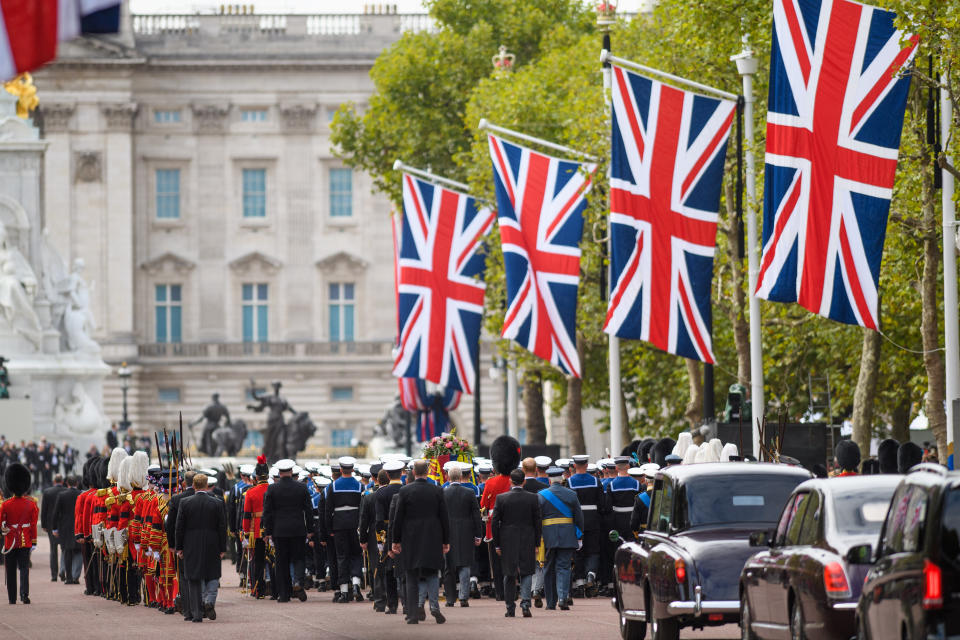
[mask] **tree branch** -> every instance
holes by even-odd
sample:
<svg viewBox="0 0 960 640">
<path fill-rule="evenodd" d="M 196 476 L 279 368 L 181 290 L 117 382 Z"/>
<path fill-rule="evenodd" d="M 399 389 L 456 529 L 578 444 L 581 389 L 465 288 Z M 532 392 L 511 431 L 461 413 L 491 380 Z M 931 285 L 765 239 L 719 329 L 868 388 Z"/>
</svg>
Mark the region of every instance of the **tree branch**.
<svg viewBox="0 0 960 640">
<path fill-rule="evenodd" d="M 960 179 L 960 171 L 951 164 L 948 161 L 945 153 L 941 152 L 937 159 L 937 163 L 940 169 L 945 170 L 949 173 L 956 179 Z"/>
</svg>

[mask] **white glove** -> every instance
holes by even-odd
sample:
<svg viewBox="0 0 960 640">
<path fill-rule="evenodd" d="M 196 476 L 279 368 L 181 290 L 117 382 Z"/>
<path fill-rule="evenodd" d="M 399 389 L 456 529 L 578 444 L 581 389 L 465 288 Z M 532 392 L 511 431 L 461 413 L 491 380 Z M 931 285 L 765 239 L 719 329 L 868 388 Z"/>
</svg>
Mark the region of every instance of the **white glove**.
<svg viewBox="0 0 960 640">
<path fill-rule="evenodd" d="M 160 553 L 157 551 L 153 551 L 155 552 L 152 552 L 153 557 L 155 560 L 159 561 L 160 557 Z"/>
<path fill-rule="evenodd" d="M 583 545 L 583 543 L 582 539 L 580 540 L 578 540 L 577 547 L 578 550 L 581 550 Z"/>
<path fill-rule="evenodd" d="M 115 551 L 113 543 L 113 529 L 103 529 L 103 543 L 108 553 L 114 553 Z"/>
<path fill-rule="evenodd" d="M 382 554 L 384 548 L 384 544 L 382 543 L 377 543 L 377 548 L 379 553 Z"/>
<path fill-rule="evenodd" d="M 134 546 L 135 552 L 139 553 L 140 551 L 141 546 L 139 543 L 135 543 Z"/>
<path fill-rule="evenodd" d="M 243 538 L 242 541 L 242 547 L 243 549 L 247 549 L 249 546 L 249 539 L 247 538 Z"/>
</svg>

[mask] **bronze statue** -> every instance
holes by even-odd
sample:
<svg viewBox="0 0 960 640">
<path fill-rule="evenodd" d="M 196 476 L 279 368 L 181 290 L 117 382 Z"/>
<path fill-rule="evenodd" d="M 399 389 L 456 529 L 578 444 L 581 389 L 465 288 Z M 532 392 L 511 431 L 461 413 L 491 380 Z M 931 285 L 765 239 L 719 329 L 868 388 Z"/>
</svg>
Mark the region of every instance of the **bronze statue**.
<svg viewBox="0 0 960 640">
<path fill-rule="evenodd" d="M 279 381 L 275 381 L 271 384 L 275 392 L 271 395 L 265 394 L 259 395 L 253 387 L 250 393 L 259 404 L 246 405 L 249 410 L 260 412 L 268 409 L 267 425 L 264 440 L 264 454 L 270 463 L 288 456 L 286 438 L 287 427 L 284 421 L 284 413 L 288 411 L 295 414 L 296 412 L 290 404 L 280 394 L 280 389 L 283 384 Z"/>
<path fill-rule="evenodd" d="M 200 417 L 188 424 L 191 429 L 199 423 L 204 422 L 204 426 L 198 447 L 199 451 L 209 456 L 215 455 L 215 448 L 213 438 L 213 434 L 221 425 L 225 426 L 229 426 L 231 422 L 229 412 L 226 406 L 219 402 L 219 393 L 214 392 L 211 398 L 212 402 L 204 408 Z"/>
<path fill-rule="evenodd" d="M 414 418 L 412 414 L 402 406 L 399 394 L 394 399 L 393 403 L 386 411 L 379 424 L 377 425 L 375 433 L 378 435 L 391 438 L 396 447 L 403 447 L 406 440 L 406 430 L 408 422 Z"/>
</svg>

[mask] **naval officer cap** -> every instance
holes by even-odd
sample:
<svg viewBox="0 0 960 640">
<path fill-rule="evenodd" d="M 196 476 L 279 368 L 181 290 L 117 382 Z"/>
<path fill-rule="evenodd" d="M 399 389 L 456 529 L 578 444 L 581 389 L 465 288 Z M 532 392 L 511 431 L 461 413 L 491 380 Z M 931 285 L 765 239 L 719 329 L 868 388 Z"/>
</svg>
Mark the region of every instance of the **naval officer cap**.
<svg viewBox="0 0 960 640">
<path fill-rule="evenodd" d="M 638 467 L 642 472 L 644 476 L 651 479 L 655 478 L 657 472 L 659 471 L 660 467 L 657 463 L 647 463 Z"/>
<path fill-rule="evenodd" d="M 605 469 L 610 469 L 615 467 L 616 463 L 612 458 L 605 458 L 598 461 L 598 467 Z"/>
<path fill-rule="evenodd" d="M 250 464 L 244 464 L 239 467 L 239 471 L 241 475 L 245 475 L 249 476 L 255 474 L 255 466 Z"/>
<path fill-rule="evenodd" d="M 546 471 L 548 477 L 556 477 L 564 475 L 564 469 L 560 467 L 556 466 L 550 466 Z"/>
<path fill-rule="evenodd" d="M 295 465 L 294 461 L 290 459 L 282 459 L 277 462 L 275 466 L 278 471 L 292 471 Z"/>
<path fill-rule="evenodd" d="M 330 469 L 333 470 L 340 471 L 341 467 L 339 461 L 337 460 L 332 460 L 330 464 Z"/>
<path fill-rule="evenodd" d="M 460 462 L 455 460 L 451 460 L 443 464 L 442 468 L 444 472 L 448 472 L 454 468 L 460 468 Z"/>
<path fill-rule="evenodd" d="M 554 464 L 559 467 L 564 468 L 569 468 L 572 464 L 572 460 L 569 458 L 560 458 L 555 461 Z"/>
<path fill-rule="evenodd" d="M 638 478 L 644 476 L 643 471 L 641 467 L 632 467 L 628 470 L 628 474 L 632 477 Z"/>
<path fill-rule="evenodd" d="M 579 454 L 578 455 L 574 455 L 571 459 L 573 463 L 578 464 L 586 464 L 589 460 L 589 456 L 584 454 Z"/>
<path fill-rule="evenodd" d="M 539 470 L 540 469 L 546 469 L 550 467 L 553 461 L 550 457 L 546 456 L 535 456 L 535 462 Z"/>
<path fill-rule="evenodd" d="M 618 456 L 613 459 L 615 465 L 628 464 L 632 463 L 632 458 L 628 456 Z"/>
<path fill-rule="evenodd" d="M 597 472 L 598 468 L 596 464 L 591 463 L 587 465 L 587 471 L 588 473 L 592 473 Z"/>
<path fill-rule="evenodd" d="M 383 463 L 383 469 L 388 472 L 392 472 L 401 471 L 405 466 L 402 460 L 396 459 L 389 459 Z"/>
<path fill-rule="evenodd" d="M 351 456 L 341 456 L 338 461 L 341 469 L 346 468 L 353 468 L 356 464 L 356 459 Z"/>
<path fill-rule="evenodd" d="M 492 464 L 488 462 L 485 462 L 478 465 L 478 473 L 489 474 L 493 472 L 493 468 Z"/>
</svg>

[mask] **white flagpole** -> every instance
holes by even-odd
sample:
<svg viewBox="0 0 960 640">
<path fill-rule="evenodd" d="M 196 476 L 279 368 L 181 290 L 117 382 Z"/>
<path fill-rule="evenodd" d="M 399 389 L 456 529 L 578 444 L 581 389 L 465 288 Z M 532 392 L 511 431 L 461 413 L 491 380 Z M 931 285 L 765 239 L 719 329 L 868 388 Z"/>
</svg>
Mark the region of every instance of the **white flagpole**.
<svg viewBox="0 0 960 640">
<path fill-rule="evenodd" d="M 620 360 L 619 337 L 608 333 L 609 420 L 610 432 L 610 449 L 611 455 L 618 456 L 623 446 L 621 437 L 622 429 L 621 398 L 621 365 Z M 611 106 L 612 70 L 608 61 L 603 56 L 610 53 L 605 48 L 601 54 L 603 85 L 605 102 L 608 108 Z M 611 257 L 611 225 L 608 212 L 608 223 L 607 256 Z M 608 270 L 608 285 L 612 283 L 612 258 Z M 608 183 L 610 176 L 610 169 L 608 165 Z"/>
<path fill-rule="evenodd" d="M 751 377 L 752 439 L 754 455 L 760 460 L 760 440 L 759 427 L 764 415 L 764 379 L 762 353 L 760 305 L 756 292 L 759 269 L 759 248 L 758 227 L 755 208 L 756 202 L 756 174 L 755 170 L 753 109 L 754 105 L 753 76 L 758 71 L 758 62 L 744 40 L 744 50 L 732 58 L 736 63 L 739 73 L 742 77 L 744 100 L 744 120 L 746 179 L 747 252 L 748 258 L 749 314 Z"/>
<path fill-rule="evenodd" d="M 507 363 L 507 422 L 505 434 L 519 439 L 518 410 L 518 388 L 517 363 L 516 358 L 512 353 L 508 356 Z"/>
<path fill-rule="evenodd" d="M 647 75 L 652 75 L 677 84 L 685 85 L 692 88 L 724 98 L 736 101 L 739 97 L 732 93 L 650 67 L 622 58 L 613 55 L 608 51 L 605 50 L 601 52 L 601 62 L 605 63 L 609 62 L 617 65 L 635 70 Z"/>
<path fill-rule="evenodd" d="M 495 125 L 484 118 L 479 121 L 478 128 L 481 130 L 485 130 L 543 146 L 551 149 L 572 155 L 578 156 L 590 161 L 597 161 L 596 157 L 569 147 L 562 145 L 540 138 Z"/>
<path fill-rule="evenodd" d="M 947 457 L 955 454 L 955 444 L 960 436 L 960 416 L 957 415 L 960 396 L 960 345 L 958 345 L 958 306 L 956 248 L 956 208 L 953 200 L 955 185 L 954 176 L 944 168 L 942 172 L 942 238 L 944 282 L 944 313 L 946 412 Z M 947 91 L 941 88 L 940 95 L 941 136 L 945 147 L 950 137 L 950 127 L 953 115 L 951 101 Z M 940 79 L 944 87 L 948 86 L 948 77 L 944 74 Z M 952 468 L 957 469 L 956 457 Z"/>
<path fill-rule="evenodd" d="M 394 161 L 393 169 L 396 171 L 403 171 L 423 178 L 427 180 L 436 182 L 464 192 L 465 194 L 469 194 L 469 185 L 442 177 L 425 170 L 410 166 L 398 159 Z"/>
</svg>

